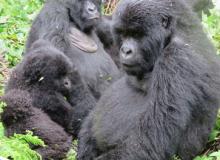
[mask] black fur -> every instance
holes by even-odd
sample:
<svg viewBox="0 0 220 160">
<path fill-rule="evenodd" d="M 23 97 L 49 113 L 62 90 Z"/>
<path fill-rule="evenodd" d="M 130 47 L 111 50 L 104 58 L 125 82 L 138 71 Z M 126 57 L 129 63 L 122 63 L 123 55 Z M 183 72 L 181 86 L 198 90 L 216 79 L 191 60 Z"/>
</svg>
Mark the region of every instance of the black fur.
<svg viewBox="0 0 220 160">
<path fill-rule="evenodd" d="M 114 33 L 112 31 L 112 26 L 113 22 L 112 20 L 112 16 L 103 16 L 101 20 L 99 22 L 96 28 L 96 31 L 99 38 L 103 44 L 105 50 L 111 57 L 118 67 L 119 68 L 121 68 L 119 57 L 119 52 L 118 47 L 114 40 Z"/>
<path fill-rule="evenodd" d="M 202 55 L 203 54 L 207 54 L 208 56 L 214 52 L 214 50 L 213 46 L 207 38 L 202 29 L 202 27 L 198 19 L 197 18 L 197 14 L 201 20 L 202 16 L 202 12 L 209 15 L 211 11 L 208 11 L 214 7 L 212 0 L 185 0 L 186 3 L 184 3 L 184 9 L 182 8 L 178 8 L 179 13 L 177 12 L 178 17 L 177 20 L 178 26 L 177 24 L 177 29 L 181 31 L 184 37 L 194 45 L 197 45 L 193 47 L 195 48 L 199 48 Z M 104 46 L 106 51 L 112 58 L 119 68 L 121 67 L 119 59 L 119 51 L 117 45 L 117 44 L 114 40 L 114 34 L 112 31 L 112 20 L 111 16 L 104 16 L 100 22 L 98 24 L 97 29 L 97 33 L 100 39 Z M 198 41 L 199 38 L 199 43 Z"/>
<path fill-rule="evenodd" d="M 80 132 L 79 139 L 78 160 L 169 160 L 172 156 L 177 155 L 184 160 L 190 160 L 203 149 L 215 122 L 219 105 L 219 95 L 220 83 L 219 64 L 213 62 L 211 57 L 214 52 L 207 58 L 203 56 L 195 46 L 185 39 L 180 36 L 178 28 L 175 31 L 179 18 L 183 12 L 177 13 L 177 11 L 186 11 L 193 15 L 192 11 L 188 10 L 182 0 L 122 0 L 118 6 L 113 18 L 115 31 L 117 36 L 117 44 L 120 44 L 120 59 L 123 67 L 128 75 L 112 85 L 104 94 L 93 111 L 89 115 L 85 121 Z"/>
<path fill-rule="evenodd" d="M 13 136 L 14 133 L 23 134 L 28 130 L 33 131 L 34 135 L 39 136 L 45 143 L 46 147 L 39 147 L 34 149 L 41 154 L 44 160 L 55 159 L 62 159 L 66 157 L 66 154 L 69 150 L 71 146 L 72 138 L 70 135 L 65 132 L 63 128 L 56 123 L 51 120 L 46 113 L 32 105 L 32 99 L 27 91 L 24 91 L 17 89 L 11 90 L 1 99 L 8 104 L 3 113 L 1 118 L 5 128 L 6 128 L 6 136 Z"/>
<path fill-rule="evenodd" d="M 113 82 L 118 78 L 119 72 L 117 67 L 109 55 L 105 52 L 102 44 L 97 36 L 95 32 L 95 28 L 99 20 L 97 19 L 93 21 L 87 20 L 83 16 L 85 11 L 84 7 L 86 2 L 93 2 L 96 6 L 100 13 L 100 0 L 48 0 L 44 6 L 40 13 L 33 23 L 29 36 L 26 48 L 28 52 L 33 42 L 39 39 L 43 39 L 47 40 L 53 44 L 57 48 L 63 52 L 69 57 L 71 61 L 78 69 L 80 73 L 92 92 L 95 98 L 98 99 L 103 91 Z M 96 42 L 98 46 L 98 50 L 94 53 L 87 53 L 70 44 L 69 38 L 68 38 L 71 26 L 77 28 L 86 34 Z"/>
<path fill-rule="evenodd" d="M 95 100 L 88 88 L 81 78 L 78 72 L 65 55 L 61 52 L 52 46 L 50 43 L 43 40 L 38 40 L 40 41 L 35 42 L 31 50 L 23 60 L 13 71 L 11 75 L 10 79 L 6 87 L 6 93 L 13 89 L 19 89 L 24 90 L 29 92 L 32 99 L 33 106 L 41 109 L 50 116 L 51 119 L 59 124 L 65 128 L 65 130 L 72 134 L 76 138 L 82 120 L 95 105 Z"/>
</svg>

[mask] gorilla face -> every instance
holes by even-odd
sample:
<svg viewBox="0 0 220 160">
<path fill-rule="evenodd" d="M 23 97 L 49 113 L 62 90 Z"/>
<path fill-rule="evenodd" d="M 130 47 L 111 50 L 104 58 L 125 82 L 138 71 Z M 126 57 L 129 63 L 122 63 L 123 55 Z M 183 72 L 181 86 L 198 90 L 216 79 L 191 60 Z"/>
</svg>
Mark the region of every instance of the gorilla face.
<svg viewBox="0 0 220 160">
<path fill-rule="evenodd" d="M 81 82 L 80 76 L 77 71 L 75 67 L 72 65 L 67 57 L 54 48 L 50 47 L 39 47 L 41 48 L 37 49 L 32 53 L 26 56 L 26 57 L 22 63 L 24 68 L 24 77 L 26 85 L 33 85 L 40 89 L 45 90 L 52 90 L 57 91 L 61 93 L 65 96 L 69 96 L 68 95 L 74 87 L 74 85 L 76 85 L 80 82 Z M 36 45 L 34 46 L 38 46 L 38 42 L 34 44 Z"/>
<path fill-rule="evenodd" d="M 172 34 L 173 20 L 170 15 L 163 14 L 159 14 L 156 10 L 152 12 L 152 8 L 148 10 L 148 7 L 136 2 L 137 3 L 127 3 L 127 7 L 120 8 L 116 11 L 116 15 L 118 15 L 114 17 L 114 30 L 116 37 L 117 44 L 119 44 L 120 52 L 120 60 L 123 67 L 126 72 L 130 75 L 134 75 L 140 77 L 147 73 L 151 72 L 153 70 L 155 61 L 169 42 L 169 40 Z M 153 2 L 148 1 L 148 5 Z M 138 10 L 134 8 L 141 8 Z M 126 10 L 126 12 L 120 10 Z"/>
<path fill-rule="evenodd" d="M 101 0 L 68 0 L 68 5 L 70 20 L 71 18 L 82 31 L 90 31 L 93 27 L 97 25 L 99 18 L 100 20 L 101 4 Z"/>
</svg>

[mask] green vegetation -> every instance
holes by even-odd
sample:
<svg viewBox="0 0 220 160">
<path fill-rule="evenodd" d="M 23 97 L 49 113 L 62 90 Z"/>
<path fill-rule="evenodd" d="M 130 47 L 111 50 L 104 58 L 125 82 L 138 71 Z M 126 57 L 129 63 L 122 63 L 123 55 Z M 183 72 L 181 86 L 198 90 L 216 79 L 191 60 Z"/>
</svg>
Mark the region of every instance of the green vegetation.
<svg viewBox="0 0 220 160">
<path fill-rule="evenodd" d="M 6 73 L 7 73 L 6 69 L 13 66 L 17 64 L 21 58 L 22 53 L 24 49 L 25 40 L 32 21 L 35 16 L 42 5 L 42 1 L 38 0 L 37 1 L 33 0 L 0 0 L 0 60 L 0 94 L 3 94 L 3 82 L 5 82 L 3 78 L 6 78 Z M 40 160 L 41 156 L 36 152 L 30 149 L 29 145 L 36 146 L 44 146 L 44 142 L 37 137 L 32 134 L 34 133 L 27 131 L 27 135 L 16 134 L 13 136 L 8 138 L 4 136 L 4 131 L 3 126 L 0 122 L 0 157 L 10 158 L 16 160 Z M 3 109 L 5 107 L 5 103 L 0 103 L 0 113 Z M 3 60 L 3 56 L 7 60 L 5 61 Z"/>
<path fill-rule="evenodd" d="M 5 81 L 8 74 L 8 70 L 19 62 L 22 56 L 22 52 L 24 51 L 25 40 L 32 21 L 42 6 L 44 0 L 0 0 L 0 66 L 0 97 L 3 93 L 3 84 Z M 0 122 L 0 157 L 12 158 L 16 160 L 36 160 L 41 159 L 40 155 L 34 151 L 30 149 L 29 145 L 44 146 L 44 143 L 37 137 L 32 134 L 32 132 L 29 132 L 25 135 L 16 134 L 12 137 L 8 138 L 4 136 L 4 131 L 3 126 Z M 218 50 L 218 54 L 220 54 L 220 11 L 213 9 L 210 16 L 203 15 L 203 21 L 204 27 L 210 37 Z M 218 117 L 215 128 L 210 136 L 210 141 L 207 148 L 202 155 L 195 158 L 194 160 L 220 160 L 220 152 L 216 149 L 220 147 L 220 116 Z M 75 148 L 75 142 L 72 148 L 68 155 L 67 160 L 74 160 L 76 155 Z M 0 111 L 1 113 L 4 107 L 4 103 L 0 103 Z M 178 157 L 174 157 L 173 159 L 178 160 Z"/>
<path fill-rule="evenodd" d="M 5 57 L 8 61 L 10 65 L 10 66 L 14 66 L 21 59 L 21 55 L 24 49 L 24 46 L 27 34 L 30 27 L 31 22 L 42 5 L 42 0 L 0 0 L 0 49 L 0 53 L 2 52 L 6 53 Z"/>
<path fill-rule="evenodd" d="M 36 152 L 32 150 L 29 148 L 29 144 L 31 144 L 35 146 L 44 146 L 44 142 L 37 137 L 32 135 L 34 134 L 28 130 L 26 135 L 16 134 L 12 137 L 8 138 L 4 137 L 5 136 L 1 137 L 0 146 L 0 156 L 8 158 L 11 158 L 15 160 L 40 160 L 42 159 L 40 155 Z"/>
<path fill-rule="evenodd" d="M 29 131 L 28 130 L 26 135 L 16 134 L 14 134 L 14 136 L 7 138 L 9 137 L 4 136 L 4 129 L 2 123 L 0 123 L 0 157 L 11 158 L 14 160 L 40 160 L 42 159 L 40 155 L 36 152 L 30 149 L 29 145 L 38 146 L 45 146 L 44 142 L 36 136 L 34 136 L 32 132 Z M 5 106 L 6 108 L 6 104 L 2 102 L 0 102 L 0 114 L 3 110 Z"/>
<path fill-rule="evenodd" d="M 205 29 L 208 33 L 210 36 L 210 37 L 213 41 L 213 42 L 218 50 L 218 54 L 220 54 L 220 11 L 218 11 L 214 9 L 213 9 L 210 16 L 203 15 L 203 23 L 205 27 Z"/>
</svg>

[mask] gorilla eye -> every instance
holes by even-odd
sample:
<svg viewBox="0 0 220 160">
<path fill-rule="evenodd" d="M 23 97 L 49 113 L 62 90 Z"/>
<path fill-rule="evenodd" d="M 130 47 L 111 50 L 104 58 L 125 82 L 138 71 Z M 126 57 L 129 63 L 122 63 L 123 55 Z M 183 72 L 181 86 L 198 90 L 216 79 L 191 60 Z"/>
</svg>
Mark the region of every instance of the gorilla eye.
<svg viewBox="0 0 220 160">
<path fill-rule="evenodd" d="M 162 17 L 162 25 L 164 28 L 168 28 L 170 24 L 170 18 L 168 17 Z"/>
<path fill-rule="evenodd" d="M 137 33 L 133 33 L 132 36 L 134 38 L 140 38 L 142 35 L 140 33 L 136 32 Z"/>
<path fill-rule="evenodd" d="M 122 35 L 123 31 L 123 29 L 119 28 L 115 28 L 114 32 L 119 35 Z"/>
<path fill-rule="evenodd" d="M 144 32 L 143 32 L 140 30 L 132 30 L 134 31 L 130 31 L 128 32 L 130 37 L 134 38 L 139 39 L 144 36 Z"/>
</svg>

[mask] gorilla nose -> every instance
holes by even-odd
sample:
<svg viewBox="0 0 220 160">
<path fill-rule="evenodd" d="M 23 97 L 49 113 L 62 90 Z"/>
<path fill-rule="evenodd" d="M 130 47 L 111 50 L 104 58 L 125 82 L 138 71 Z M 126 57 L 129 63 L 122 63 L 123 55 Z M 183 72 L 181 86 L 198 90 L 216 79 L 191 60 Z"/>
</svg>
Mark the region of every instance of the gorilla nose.
<svg viewBox="0 0 220 160">
<path fill-rule="evenodd" d="M 131 58 L 133 54 L 133 50 L 132 49 L 128 47 L 122 46 L 121 49 L 121 56 L 126 59 Z"/>
<path fill-rule="evenodd" d="M 89 14 L 95 14 L 97 12 L 97 8 L 96 8 L 95 4 L 91 3 L 89 3 L 87 7 L 87 10 Z"/>
</svg>

